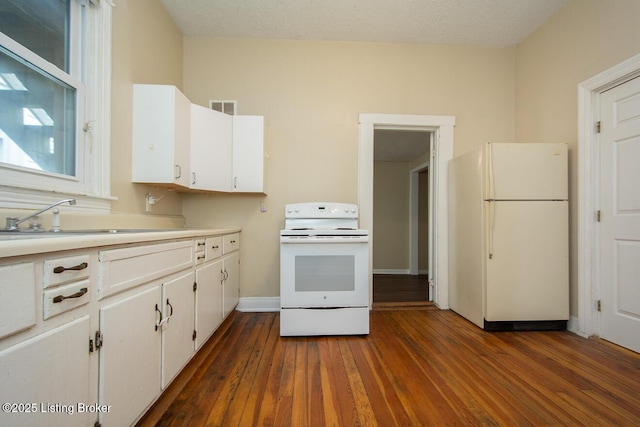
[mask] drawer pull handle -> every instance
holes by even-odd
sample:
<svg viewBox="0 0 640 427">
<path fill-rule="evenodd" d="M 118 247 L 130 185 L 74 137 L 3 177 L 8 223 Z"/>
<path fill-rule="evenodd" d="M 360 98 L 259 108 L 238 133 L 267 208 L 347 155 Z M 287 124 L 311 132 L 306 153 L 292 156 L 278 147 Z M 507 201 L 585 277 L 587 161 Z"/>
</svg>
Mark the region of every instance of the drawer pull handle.
<svg viewBox="0 0 640 427">
<path fill-rule="evenodd" d="M 60 266 L 53 268 L 53 272 L 57 274 L 62 273 L 66 271 L 72 270 L 75 271 L 86 269 L 88 267 L 88 263 L 84 262 L 82 263 L 72 267 L 66 267 Z"/>
<path fill-rule="evenodd" d="M 201 255 L 196 258 L 199 260 L 203 259 L 206 257 L 203 255 Z"/>
<path fill-rule="evenodd" d="M 197 243 L 197 246 L 203 246 L 206 244 L 204 242 L 201 242 Z"/>
<path fill-rule="evenodd" d="M 231 244 L 235 244 L 236 242 L 236 240 L 231 240 L 230 242 Z"/>
<path fill-rule="evenodd" d="M 215 250 L 219 248 L 219 245 L 215 245 L 211 247 Z"/>
<path fill-rule="evenodd" d="M 70 299 L 79 298 L 86 294 L 88 292 L 88 288 L 84 287 L 86 288 L 82 288 L 77 292 L 73 294 L 67 296 L 63 295 L 59 295 L 53 298 L 53 303 L 59 303 L 67 299 Z"/>
</svg>

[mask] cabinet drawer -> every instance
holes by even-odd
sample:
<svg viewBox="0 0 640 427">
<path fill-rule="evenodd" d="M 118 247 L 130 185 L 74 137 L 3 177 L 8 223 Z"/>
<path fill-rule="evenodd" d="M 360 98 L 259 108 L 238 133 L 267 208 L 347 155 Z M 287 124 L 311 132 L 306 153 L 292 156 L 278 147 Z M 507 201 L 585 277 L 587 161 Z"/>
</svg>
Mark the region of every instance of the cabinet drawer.
<svg viewBox="0 0 640 427">
<path fill-rule="evenodd" d="M 84 280 L 82 281 L 65 285 L 55 288 L 44 291 L 43 309 L 43 318 L 44 320 L 88 303 L 90 298 L 90 280 Z"/>
<path fill-rule="evenodd" d="M 209 261 L 218 258 L 222 255 L 223 240 L 221 236 L 217 236 L 215 237 L 210 237 L 206 239 L 206 260 Z"/>
<path fill-rule="evenodd" d="M 204 263 L 206 260 L 206 255 L 204 251 L 200 252 L 195 253 L 195 265 L 199 265 Z"/>
<path fill-rule="evenodd" d="M 223 236 L 223 254 L 229 253 L 239 249 L 240 242 L 239 233 L 232 234 Z"/>
<path fill-rule="evenodd" d="M 34 326 L 36 322 L 36 305 L 35 300 L 36 296 L 35 271 L 35 263 L 23 263 L 14 265 L 0 267 L 0 338 L 4 337 L 28 328 Z"/>
<path fill-rule="evenodd" d="M 90 274 L 89 254 L 69 257 L 44 260 L 43 285 L 44 289 L 73 281 L 77 281 L 88 278 Z"/>
<path fill-rule="evenodd" d="M 194 250 L 196 253 L 205 251 L 206 240 L 204 238 L 200 238 L 195 240 L 194 241 Z"/>
<path fill-rule="evenodd" d="M 192 267 L 194 263 L 193 241 L 183 241 L 140 246 L 103 251 L 99 252 L 99 261 L 98 294 L 99 299 L 109 295 L 117 293 L 181 270 Z"/>
</svg>

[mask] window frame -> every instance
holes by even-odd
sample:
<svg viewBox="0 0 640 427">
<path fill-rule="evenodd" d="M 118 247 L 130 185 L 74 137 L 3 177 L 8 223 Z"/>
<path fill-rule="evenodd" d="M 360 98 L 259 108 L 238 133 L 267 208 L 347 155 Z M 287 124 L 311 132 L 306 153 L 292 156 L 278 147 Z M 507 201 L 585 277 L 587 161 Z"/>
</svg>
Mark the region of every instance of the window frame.
<svg viewBox="0 0 640 427">
<path fill-rule="evenodd" d="M 71 0 L 71 7 L 72 33 L 70 46 L 71 56 L 68 74 L 29 50 L 0 31 L 0 45 L 54 77 L 74 87 L 77 95 L 76 114 L 76 177 L 37 171 L 17 166 L 0 164 L 0 206 L 11 208 L 32 208 L 67 197 L 77 198 L 79 208 L 108 213 L 111 207 L 110 182 L 111 35 L 112 4 L 111 0 Z"/>
</svg>

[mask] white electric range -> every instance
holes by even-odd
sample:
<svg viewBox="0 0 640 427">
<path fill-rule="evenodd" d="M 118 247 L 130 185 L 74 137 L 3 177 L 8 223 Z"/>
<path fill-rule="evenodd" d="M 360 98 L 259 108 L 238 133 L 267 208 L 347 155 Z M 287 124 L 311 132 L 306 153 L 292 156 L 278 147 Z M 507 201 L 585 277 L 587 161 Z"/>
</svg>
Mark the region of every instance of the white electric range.
<svg viewBox="0 0 640 427">
<path fill-rule="evenodd" d="M 285 227 L 280 234 L 280 304 L 280 336 L 337 335 L 360 335 L 369 333 L 369 232 L 358 228 L 358 207 L 352 204 L 315 202 L 285 205 Z"/>
</svg>

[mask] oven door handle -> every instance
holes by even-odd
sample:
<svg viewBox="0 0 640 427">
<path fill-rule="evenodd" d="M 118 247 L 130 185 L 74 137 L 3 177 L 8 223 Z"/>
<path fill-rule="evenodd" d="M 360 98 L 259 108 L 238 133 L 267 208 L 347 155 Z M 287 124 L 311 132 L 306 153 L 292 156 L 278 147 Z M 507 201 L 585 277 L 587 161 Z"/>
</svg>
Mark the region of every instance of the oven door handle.
<svg viewBox="0 0 640 427">
<path fill-rule="evenodd" d="M 300 238 L 290 238 L 282 237 L 280 241 L 281 244 L 346 244 L 365 243 L 369 242 L 369 236 L 356 236 L 358 237 L 340 238 Z"/>
</svg>

